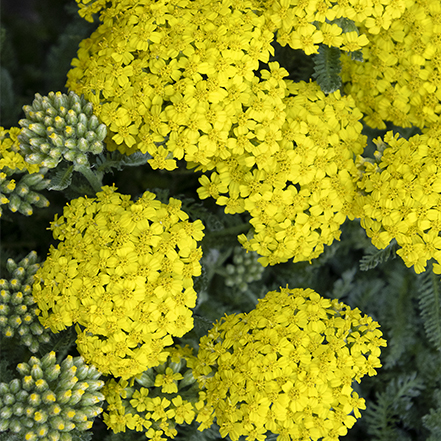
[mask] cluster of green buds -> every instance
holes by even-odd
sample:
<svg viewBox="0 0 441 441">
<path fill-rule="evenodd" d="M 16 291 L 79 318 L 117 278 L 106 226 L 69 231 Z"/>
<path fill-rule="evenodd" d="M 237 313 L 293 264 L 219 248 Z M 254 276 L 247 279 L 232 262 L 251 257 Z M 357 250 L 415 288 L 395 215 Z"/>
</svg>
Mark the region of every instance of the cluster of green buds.
<svg viewBox="0 0 441 441">
<path fill-rule="evenodd" d="M 18 137 L 20 144 L 20 148 L 25 159 L 30 164 L 37 164 L 43 167 L 54 168 L 64 159 L 80 167 L 89 165 L 87 154 L 91 153 L 97 155 L 103 151 L 103 141 L 107 132 L 106 126 L 99 123 L 98 119 L 93 113 L 93 105 L 82 96 L 80 97 L 73 92 L 66 94 L 50 92 L 48 96 L 43 97 L 37 93 L 32 105 L 23 107 L 26 117 L 18 122 L 23 129 Z"/>
<path fill-rule="evenodd" d="M 45 178 L 44 174 L 46 170 L 42 168 L 39 173 L 28 174 L 24 169 L 23 174 L 18 182 L 11 176 L 21 172 L 17 170 L 7 170 L 0 172 L 0 205 L 9 205 L 8 206 L 9 210 L 13 212 L 18 212 L 24 215 L 29 216 L 33 214 L 33 206 L 40 208 L 49 207 L 49 202 L 46 197 L 37 192 L 48 187 L 50 180 Z M 0 217 L 2 213 L 2 208 L 0 207 Z"/>
<path fill-rule="evenodd" d="M 109 380 L 103 389 L 106 400 L 108 404 L 107 413 L 104 413 L 104 421 L 108 427 L 116 433 L 128 429 L 144 432 L 147 438 L 158 440 L 166 440 L 174 438 L 177 434 L 176 426 L 184 423 L 189 424 L 196 418 L 197 409 L 203 406 L 203 400 L 200 400 L 200 391 L 199 386 L 187 364 L 188 359 L 193 358 L 190 347 L 183 348 L 179 347 L 168 348 L 170 354 L 166 362 L 154 368 L 150 368 L 130 382 L 122 379 L 118 382 L 114 379 Z"/>
<path fill-rule="evenodd" d="M 101 375 L 95 367 L 86 365 L 81 357 L 66 357 L 60 364 L 56 364 L 56 354 L 52 351 L 44 356 L 41 360 L 35 357 L 31 357 L 28 363 L 21 363 L 16 367 L 22 379 L 14 379 L 8 383 L 0 383 L 0 432 L 7 431 L 12 434 L 19 434 L 22 439 L 28 441 L 41 440 L 72 441 L 72 430 L 85 431 L 91 428 L 94 418 L 102 412 L 100 404 L 104 399 L 103 394 L 99 391 L 105 383 L 98 379 Z"/>
<path fill-rule="evenodd" d="M 36 353 L 39 349 L 40 343 L 47 343 L 50 339 L 50 331 L 46 329 L 40 324 L 36 314 L 38 308 L 32 295 L 32 286 L 35 274 L 40 265 L 37 262 L 37 253 L 34 250 L 17 264 L 13 259 L 8 259 L 6 265 L 7 269 L 12 276 L 11 280 L 0 279 L 0 329 L 3 335 L 8 338 L 17 337 L 19 344 L 27 346 L 31 352 Z"/>
<path fill-rule="evenodd" d="M 233 253 L 233 263 L 226 264 L 225 271 L 225 284 L 228 286 L 237 288 L 239 291 L 244 292 L 248 289 L 248 284 L 261 279 L 264 268 L 258 261 L 259 255 L 255 252 L 246 251 L 243 247 L 235 247 Z"/>
<path fill-rule="evenodd" d="M 45 197 L 38 192 L 48 187 L 50 183 L 50 179 L 45 179 L 46 168 L 40 168 L 36 165 L 27 164 L 20 152 L 18 137 L 21 130 L 17 126 L 5 131 L 1 126 L 0 129 L 0 217 L 2 214 L 2 205 L 7 205 L 12 212 L 19 212 L 28 216 L 33 213 L 32 205 L 41 208 L 49 206 L 49 202 Z"/>
</svg>

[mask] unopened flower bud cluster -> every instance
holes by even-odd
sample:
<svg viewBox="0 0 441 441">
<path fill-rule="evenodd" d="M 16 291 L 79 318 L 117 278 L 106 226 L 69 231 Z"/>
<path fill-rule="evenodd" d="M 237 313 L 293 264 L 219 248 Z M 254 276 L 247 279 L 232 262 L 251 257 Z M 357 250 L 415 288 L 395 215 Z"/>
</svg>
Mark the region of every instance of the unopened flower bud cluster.
<svg viewBox="0 0 441 441">
<path fill-rule="evenodd" d="M 48 330 L 45 330 L 38 320 L 36 314 L 37 306 L 32 295 L 32 287 L 34 275 L 39 267 L 37 260 L 37 253 L 34 251 L 29 254 L 17 264 L 13 259 L 8 259 L 6 265 L 8 270 L 12 276 L 11 280 L 0 279 L 0 330 L 3 336 L 10 338 L 17 337 L 19 344 L 27 346 L 31 352 L 35 353 L 38 351 L 40 343 L 47 343 L 50 339 Z"/>
<path fill-rule="evenodd" d="M 78 166 L 89 166 L 88 153 L 96 155 L 103 151 L 103 141 L 107 132 L 106 126 L 100 123 L 97 117 L 93 113 L 93 107 L 91 103 L 72 92 L 68 95 L 50 92 L 48 96 L 37 94 L 31 106 L 27 105 L 23 107 L 26 117 L 18 122 L 23 129 L 18 137 L 22 154 L 28 164 L 37 164 L 43 167 L 54 168 L 64 159 Z"/>
<path fill-rule="evenodd" d="M 243 247 L 235 247 L 233 253 L 233 263 L 227 264 L 225 268 L 226 272 L 225 281 L 226 286 L 234 287 L 242 292 L 246 291 L 248 288 L 248 284 L 261 279 L 264 268 L 258 261 L 259 255 L 255 252 L 247 252 Z"/>
<path fill-rule="evenodd" d="M 14 212 L 18 212 L 29 217 L 33 212 L 33 206 L 40 208 L 46 207 L 50 204 L 46 197 L 38 192 L 47 188 L 50 182 L 44 175 L 47 170 L 38 166 L 26 163 L 20 152 L 18 137 L 20 129 L 16 127 L 9 130 L 5 130 L 0 126 L 0 217 L 2 214 L 2 205 L 7 205 L 10 211 Z"/>
<path fill-rule="evenodd" d="M 72 441 L 70 432 L 74 430 L 85 431 L 91 428 L 95 417 L 102 412 L 101 403 L 104 399 L 104 395 L 100 391 L 104 384 L 99 378 L 100 374 L 95 367 L 86 365 L 81 357 L 67 356 L 60 365 L 56 363 L 56 354 L 52 351 L 44 356 L 41 360 L 35 356 L 31 357 L 28 363 L 20 363 L 17 367 L 20 377 L 7 383 L 0 383 L 0 432 L 9 431 L 13 434 L 21 434 L 26 441 L 43 440 L 49 440 Z"/>
<path fill-rule="evenodd" d="M 173 347 L 169 350 L 170 354 L 166 362 L 158 366 L 149 369 L 136 378 L 133 384 L 124 379 L 117 382 L 114 378 L 107 382 L 103 390 L 108 406 L 108 413 L 104 413 L 104 423 L 116 433 L 128 429 L 145 432 L 147 438 L 158 440 L 165 440 L 172 439 L 177 435 L 176 425 L 181 424 L 190 424 L 195 418 L 197 412 L 196 403 L 200 406 L 204 404 L 199 399 L 199 387 L 191 371 L 186 365 L 191 352 L 190 348 Z"/>
</svg>

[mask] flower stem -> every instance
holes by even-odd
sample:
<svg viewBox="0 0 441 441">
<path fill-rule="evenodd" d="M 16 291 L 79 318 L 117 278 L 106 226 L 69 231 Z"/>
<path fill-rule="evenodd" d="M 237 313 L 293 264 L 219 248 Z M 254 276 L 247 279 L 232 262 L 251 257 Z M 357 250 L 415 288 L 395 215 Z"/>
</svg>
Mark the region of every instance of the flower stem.
<svg viewBox="0 0 441 441">
<path fill-rule="evenodd" d="M 250 225 L 247 221 L 247 223 L 244 223 L 227 228 L 221 230 L 213 231 L 209 233 L 207 233 L 211 236 L 221 236 L 234 235 L 248 231 L 250 229 Z"/>
<path fill-rule="evenodd" d="M 75 171 L 77 171 L 81 173 L 87 180 L 95 192 L 97 192 L 101 191 L 103 174 L 104 173 L 100 172 L 94 173 L 90 168 L 90 166 L 76 165 L 75 167 Z"/>
</svg>

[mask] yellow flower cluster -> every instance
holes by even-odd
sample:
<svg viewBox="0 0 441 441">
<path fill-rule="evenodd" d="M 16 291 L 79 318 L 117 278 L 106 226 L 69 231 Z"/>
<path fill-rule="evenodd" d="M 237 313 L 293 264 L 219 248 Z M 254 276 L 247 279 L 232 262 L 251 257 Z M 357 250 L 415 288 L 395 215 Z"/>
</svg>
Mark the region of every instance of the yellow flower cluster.
<svg viewBox="0 0 441 441">
<path fill-rule="evenodd" d="M 69 87 L 93 102 L 101 120 L 109 126 L 119 150 L 129 153 L 137 149 L 152 154 L 150 164 L 155 168 L 174 169 L 177 159 L 185 159 L 191 167 L 204 172 L 199 191 L 200 198 L 212 197 L 230 213 L 250 212 L 255 236 L 248 242 L 244 235 L 240 240 L 248 249 L 259 252 L 263 265 L 285 262 L 294 257 L 296 261 L 312 259 L 322 253 L 324 244 L 329 244 L 340 235 L 339 227 L 344 222 L 354 191 L 352 180 L 355 168 L 352 162 L 353 153 L 359 154 L 365 143 L 358 121 L 362 116 L 350 98 L 343 98 L 337 93 L 326 98 L 315 84 L 300 83 L 296 85 L 283 79 L 289 74 L 276 63 L 269 63 L 269 70 L 261 70 L 259 79 L 254 73 L 261 61 L 268 61 L 276 18 L 267 7 L 262 9 L 251 2 L 223 2 L 215 3 L 205 0 L 176 2 L 127 1 L 114 4 L 100 14 L 102 23 L 91 38 L 82 42 L 74 68 L 69 72 Z M 96 2 L 80 10 L 90 19 L 88 7 L 100 9 L 104 3 Z"/>
<path fill-rule="evenodd" d="M 394 238 L 401 247 L 397 252 L 408 267 L 413 266 L 416 272 L 420 273 L 425 270 L 427 261 L 434 258 L 437 263 L 433 267 L 434 273 L 441 274 L 441 180 L 441 127 L 438 123 L 434 128 L 426 129 L 422 135 L 415 135 L 408 140 L 400 138 L 391 131 L 387 132 L 383 141 L 377 140 L 376 162 L 360 159 L 362 174 L 359 186 L 363 194 L 357 197 L 355 213 L 361 218 L 361 224 L 366 230 L 374 246 L 383 250 Z"/>
<path fill-rule="evenodd" d="M 296 261 L 310 260 L 319 256 L 323 251 L 324 244 L 329 245 L 340 236 L 340 227 L 349 213 L 356 188 L 354 180 L 358 174 L 353 160 L 354 154 L 361 154 L 367 138 L 361 134 L 362 126 L 359 120 L 362 115 L 355 107 L 351 97 L 341 97 L 339 92 L 325 96 L 316 83 L 297 83 L 287 82 L 290 96 L 284 99 L 286 118 L 281 128 L 277 133 L 277 141 L 269 144 L 270 150 L 257 156 L 255 147 L 251 154 L 245 151 L 236 155 L 236 161 L 219 161 L 209 180 L 205 175 L 200 180 L 203 187 L 197 191 L 202 199 L 210 195 L 217 199 L 217 204 L 226 204 L 226 212 L 248 211 L 252 217 L 250 222 L 254 228 L 254 235 L 251 239 L 242 234 L 238 239 L 246 249 L 258 252 L 262 256 L 259 260 L 264 266 L 285 262 L 292 258 Z M 229 197 L 217 194 L 223 191 L 229 192 Z M 237 206 L 244 209 L 231 209 Z"/>
<path fill-rule="evenodd" d="M 79 15 L 89 22 L 93 22 L 93 15 L 104 9 L 109 2 L 108 0 L 76 0 L 80 9 L 78 10 Z"/>
<path fill-rule="evenodd" d="M 285 289 L 269 292 L 249 314 L 230 315 L 223 318 L 200 341 L 200 348 L 197 358 L 189 363 L 206 397 L 205 405 L 198 413 L 197 421 L 201 422 L 200 430 L 210 427 L 216 417 L 222 438 L 228 434 L 233 441 L 237 441 L 241 435 L 248 436 L 247 440 L 264 440 L 267 431 L 280 435 L 281 439 L 317 440 L 322 439 L 334 440 L 346 433 L 360 415 L 359 409 L 365 408 L 364 401 L 351 388 L 353 380 L 359 381 L 366 374 L 372 376 L 381 365 L 379 360 L 380 346 L 386 345 L 377 323 L 367 316 L 362 316 L 358 309 L 353 310 L 336 300 L 324 299 L 311 289 Z"/>
<path fill-rule="evenodd" d="M 103 420 L 110 430 L 116 433 L 129 429 L 144 432 L 146 437 L 156 441 L 173 439 L 177 435 L 176 424 L 190 424 L 195 419 L 197 408 L 203 406 L 203 401 L 199 399 L 199 389 L 190 369 L 186 369 L 186 363 L 191 354 L 191 348 L 172 347 L 168 350 L 170 354 L 166 363 L 150 369 L 130 383 L 126 380 L 117 381 L 110 379 L 106 384 L 103 390 L 108 406 Z"/>
<path fill-rule="evenodd" d="M 364 23 L 370 33 L 378 33 L 379 29 L 389 29 L 392 21 L 402 15 L 405 9 L 404 0 L 383 0 L 381 4 L 370 1 L 348 0 L 339 0 L 331 3 L 324 0 L 281 0 L 277 1 L 243 0 L 236 2 L 229 0 L 214 3 L 214 7 L 226 8 L 231 7 L 243 10 L 248 8 L 258 16 L 265 18 L 265 27 L 275 34 L 278 42 L 283 46 L 287 44 L 294 49 L 301 49 L 308 55 L 316 53 L 320 43 L 350 52 L 359 50 L 370 42 L 365 34 L 360 35 L 354 24 L 351 29 L 349 22 Z M 105 8 L 109 1 L 99 0 L 92 2 L 88 0 L 76 0 L 80 7 L 79 14 L 87 20 L 92 22 L 92 16 Z M 143 6 L 148 2 L 138 1 L 111 1 L 113 12 L 103 15 L 114 17 L 118 12 L 127 10 L 130 6 Z M 188 8 L 188 1 L 175 1 L 170 3 Z M 210 21 L 214 15 L 206 13 L 206 21 Z"/>
<path fill-rule="evenodd" d="M 265 92 L 259 92 L 259 81 L 253 71 L 258 69 L 260 60 L 266 62 L 274 51 L 270 44 L 274 34 L 265 28 L 265 19 L 252 11 L 252 2 L 213 2 L 209 0 L 181 1 L 125 0 L 115 2 L 101 13 L 100 19 L 102 23 L 92 35 L 81 43 L 77 59 L 72 60 L 75 67 L 68 73 L 67 87 L 93 102 L 95 114 L 109 127 L 111 141 L 107 148 L 120 150 L 129 154 L 137 150 L 150 153 L 153 157 L 151 167 L 171 170 L 176 167 L 176 158 L 203 164 L 223 148 L 229 136 L 233 118 L 237 115 L 243 118 L 242 105 L 255 108 L 249 110 L 259 115 L 273 104 L 263 99 Z M 251 95 L 249 91 L 252 86 L 257 90 Z"/>
<path fill-rule="evenodd" d="M 342 76 L 345 86 L 345 92 L 353 96 L 359 109 L 363 112 L 367 124 L 373 128 L 386 129 L 385 121 L 390 121 L 401 127 L 417 126 L 421 128 L 429 126 L 440 118 L 441 110 L 441 5 L 438 1 L 427 1 L 403 0 L 405 12 L 388 20 L 387 28 L 376 25 L 369 27 L 371 44 L 363 50 L 364 62 L 353 61 L 348 57 L 344 57 Z M 378 8 L 384 9 L 379 3 Z M 371 22 L 366 21 L 366 27 Z"/>
<path fill-rule="evenodd" d="M 181 336 L 193 328 L 192 308 L 197 300 L 192 277 L 201 274 L 200 260 L 202 252 L 196 243 L 203 238 L 203 225 L 201 221 L 189 222 L 188 217 L 180 208 L 181 202 L 170 197 L 169 205 L 156 200 L 154 194 L 146 192 L 134 203 L 129 196 L 118 194 L 115 187 L 104 187 L 95 199 L 79 198 L 71 201 L 64 209 L 63 216 L 56 216 L 51 226 L 55 238 L 61 241 L 57 248 L 51 247 L 48 258 L 35 275 L 33 295 L 40 309 L 41 323 L 55 332 L 77 323 L 77 349 L 87 362 L 95 365 L 102 373 L 129 378 L 166 360 L 168 353 L 164 348 L 173 344 L 172 336 Z"/>
<path fill-rule="evenodd" d="M 347 52 L 357 51 L 368 44 L 369 40 L 365 33 L 360 34 L 357 28 L 360 24 L 364 24 L 367 31 L 374 34 L 380 29 L 388 30 L 392 21 L 401 16 L 404 11 L 404 0 L 382 0 L 381 2 L 352 0 L 339 0 L 331 2 L 324 0 L 279 0 L 279 1 L 258 2 L 265 3 L 262 7 L 263 14 L 272 25 L 271 30 L 277 33 L 277 41 L 283 46 L 288 45 L 294 49 L 301 49 L 307 54 L 313 54 L 318 52 L 319 44 L 335 47 Z"/>
</svg>

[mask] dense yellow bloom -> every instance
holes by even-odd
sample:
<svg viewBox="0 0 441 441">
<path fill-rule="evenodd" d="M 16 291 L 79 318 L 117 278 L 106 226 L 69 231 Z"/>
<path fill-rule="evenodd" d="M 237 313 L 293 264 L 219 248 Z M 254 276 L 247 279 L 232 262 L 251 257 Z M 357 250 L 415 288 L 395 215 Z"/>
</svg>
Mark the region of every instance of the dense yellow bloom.
<svg viewBox="0 0 441 441">
<path fill-rule="evenodd" d="M 376 162 L 360 159 L 360 167 L 362 174 L 359 186 L 363 193 L 356 200 L 356 215 L 361 218 L 361 224 L 376 247 L 383 250 L 394 238 L 401 247 L 397 252 L 408 267 L 413 266 L 417 273 L 424 271 L 428 260 L 435 258 L 434 271 L 441 274 L 441 194 L 441 174 L 439 170 L 441 163 L 440 125 L 438 124 L 430 129 L 425 129 L 422 135 L 416 135 L 407 140 L 388 131 L 383 140 L 377 140 Z"/>
<path fill-rule="evenodd" d="M 255 251 L 262 256 L 259 261 L 264 265 L 272 265 L 292 259 L 296 261 L 311 260 L 322 253 L 324 245 L 329 245 L 340 236 L 340 227 L 350 212 L 356 189 L 354 182 L 358 174 L 352 157 L 362 152 L 367 138 L 361 134 L 362 126 L 359 120 L 362 116 L 355 106 L 351 97 L 341 97 L 338 92 L 325 96 L 316 83 L 298 83 L 286 82 L 288 96 L 278 102 L 278 111 L 273 111 L 259 124 L 254 126 L 251 119 L 238 119 L 232 127 L 239 135 L 236 141 L 227 145 L 228 158 L 198 168 L 204 171 L 214 169 L 209 178 L 204 175 L 200 180 L 202 186 L 198 191 L 200 198 L 212 196 L 231 213 L 249 212 L 252 217 L 253 237 L 240 236 L 239 241 L 249 250 Z M 284 76 L 276 64 L 270 63 L 271 71 L 263 71 L 262 75 L 269 84 Z M 284 116 L 281 125 L 277 117 Z M 242 148 L 238 148 L 239 140 Z"/>
<path fill-rule="evenodd" d="M 182 336 L 194 326 L 190 308 L 195 307 L 196 297 L 192 277 L 200 275 L 200 250 L 196 244 L 203 236 L 201 220 L 189 224 L 188 217 L 180 208 L 181 202 L 171 198 L 168 205 L 156 200 L 154 194 L 147 192 L 134 203 L 129 196 L 118 194 L 115 187 L 105 187 L 94 199 L 82 198 L 74 199 L 64 208 L 63 217 L 56 216 L 51 226 L 55 238 L 61 241 L 57 248 L 51 247 L 48 258 L 36 274 L 33 295 L 41 311 L 41 323 L 55 333 L 76 323 L 78 350 L 88 363 L 93 363 L 101 372 L 129 378 L 164 361 L 169 353 L 164 348 L 173 344 L 172 336 Z"/>
<path fill-rule="evenodd" d="M 242 2 L 237 6 L 229 2 L 214 3 L 208 0 L 170 2 L 146 0 L 112 2 L 100 15 L 102 23 L 92 35 L 81 43 L 77 58 L 73 62 L 74 67 L 68 74 L 68 87 L 92 101 L 96 113 L 109 129 L 109 137 L 113 142 L 107 146 L 129 154 L 137 150 L 150 153 L 154 158 L 149 162 L 155 168 L 175 169 L 177 158 L 205 165 L 223 146 L 230 135 L 233 117 L 242 111 L 242 106 L 252 105 L 254 100 L 250 90 L 258 79 L 254 72 L 259 66 L 259 61 L 267 62 L 274 49 L 270 44 L 275 37 L 265 26 L 265 19 L 254 10 L 252 2 Z M 91 11 L 96 12 L 105 6 L 103 2 L 79 2 L 81 7 L 80 14 L 90 19 Z"/>
<path fill-rule="evenodd" d="M 440 32 L 439 19 L 440 9 L 437 2 L 431 2 L 431 5 L 411 0 L 403 0 L 386 5 L 385 14 L 389 11 L 388 18 L 382 21 L 379 16 L 369 18 L 360 24 L 360 32 L 370 32 L 371 44 L 363 49 L 364 62 L 354 61 L 347 56 L 342 57 L 343 65 L 342 78 L 345 83 L 345 92 L 353 96 L 357 106 L 365 116 L 365 122 L 373 128 L 386 129 L 385 121 L 390 121 L 397 126 L 404 127 L 417 126 L 421 128 L 430 126 L 439 120 L 441 112 L 441 78 L 440 74 L 441 66 Z"/>
<path fill-rule="evenodd" d="M 285 289 L 269 292 L 250 313 L 226 316 L 214 325 L 207 336 L 201 337 L 198 356 L 188 362 L 202 390 L 206 392 L 205 404 L 197 418 L 200 423 L 199 431 L 209 427 L 215 417 L 224 438 L 227 434 L 235 441 L 242 435 L 258 440 L 267 431 L 283 435 L 288 439 L 337 439 L 339 435 L 344 435 L 360 415 L 358 409 L 365 409 L 364 402 L 351 388 L 353 380 L 359 381 L 365 375 L 376 375 L 375 369 L 381 366 L 379 359 L 380 347 L 386 345 L 377 323 L 367 316 L 362 316 L 358 309 L 353 310 L 336 300 L 324 299 L 311 289 Z"/>
<path fill-rule="evenodd" d="M 226 1 L 214 4 L 206 0 L 176 2 L 127 1 L 115 2 L 100 15 L 102 23 L 90 39 L 83 41 L 69 76 L 68 86 L 92 101 L 100 117 L 110 128 L 112 141 L 108 147 L 129 153 L 137 149 L 151 154 L 150 166 L 171 171 L 176 165 L 176 159 L 184 159 L 190 167 L 202 172 L 200 198 L 211 196 L 231 214 L 247 211 L 251 214 L 254 237 L 248 241 L 244 236 L 239 239 L 245 247 L 260 254 L 262 265 L 281 263 L 293 258 L 297 261 L 314 259 L 340 235 L 340 226 L 346 218 L 354 193 L 353 177 L 357 174 L 352 159 L 354 153 L 359 154 L 365 143 L 358 120 L 362 117 L 350 97 L 343 98 L 337 93 L 326 98 L 316 84 L 293 84 L 283 79 L 289 74 L 276 63 L 269 63 L 269 70 L 261 70 L 259 79 L 254 73 L 260 60 L 266 62 L 273 50 L 270 44 L 278 27 L 292 30 L 291 39 L 300 38 L 299 47 L 306 49 L 306 39 L 313 52 L 326 33 L 327 44 L 352 45 L 350 50 L 357 50 L 368 41 L 354 32 L 345 32 L 336 24 L 330 25 L 324 20 L 345 18 L 343 7 L 323 18 L 319 29 L 311 23 L 321 20 L 312 3 L 306 6 L 308 25 L 293 24 L 297 16 L 302 18 L 305 11 L 291 9 L 295 2 L 284 1 L 263 7 L 252 1 L 235 4 Z"/>
<path fill-rule="evenodd" d="M 260 6 L 260 12 L 268 21 L 268 26 L 273 32 L 277 32 L 277 40 L 283 47 L 287 44 L 294 49 L 302 49 L 307 55 L 317 53 L 319 43 L 340 48 L 344 51 L 355 51 L 368 44 L 372 36 L 367 37 L 366 33 L 377 34 L 382 30 L 388 30 L 392 20 L 399 18 L 405 11 L 405 0 L 383 0 L 380 5 L 370 1 L 348 0 L 339 0 L 331 2 L 324 0 L 280 0 L 276 1 L 266 2 L 264 6 Z M 367 28 L 363 28 L 361 36 L 356 32 L 346 32 L 349 20 L 353 20 L 357 27 L 365 24 Z"/>
</svg>

